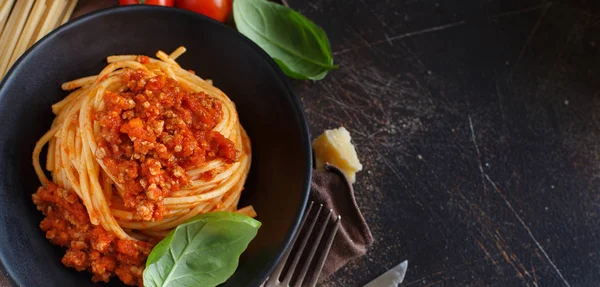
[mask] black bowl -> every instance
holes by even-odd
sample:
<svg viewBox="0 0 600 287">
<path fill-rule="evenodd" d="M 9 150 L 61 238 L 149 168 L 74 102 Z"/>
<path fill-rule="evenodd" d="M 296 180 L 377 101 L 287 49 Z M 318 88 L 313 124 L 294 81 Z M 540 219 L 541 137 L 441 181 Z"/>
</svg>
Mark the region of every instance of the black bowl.
<svg viewBox="0 0 600 287">
<path fill-rule="evenodd" d="M 22 286 L 99 286 L 91 282 L 91 273 L 75 271 L 62 265 L 60 261 L 64 252 L 61 248 L 51 245 L 38 227 L 42 217 L 31 201 L 31 194 L 40 186 L 31 164 L 31 155 L 35 142 L 49 128 L 52 121 L 51 105 L 67 95 L 60 88 L 60 84 L 66 81 L 98 73 L 106 64 L 105 56 L 119 54 L 143 54 L 153 56 L 159 49 L 168 52 L 183 44 L 189 50 L 177 60 L 182 67 L 193 70 L 202 77 L 209 78 L 236 103 L 242 125 L 246 128 L 252 142 L 253 156 L 251 169 L 240 205 L 252 204 L 258 213 L 258 218 L 263 224 L 256 237 L 242 256 L 237 272 L 222 286 L 257 286 L 266 278 L 289 244 L 298 227 L 307 200 L 310 184 L 312 163 L 309 133 L 300 103 L 274 61 L 256 45 L 233 29 L 200 15 L 178 9 L 143 6 L 128 6 L 99 11 L 61 27 L 43 39 L 22 56 L 0 84 L 0 266 L 14 284 Z M 121 286 L 117 279 L 112 279 L 111 286 Z"/>
</svg>

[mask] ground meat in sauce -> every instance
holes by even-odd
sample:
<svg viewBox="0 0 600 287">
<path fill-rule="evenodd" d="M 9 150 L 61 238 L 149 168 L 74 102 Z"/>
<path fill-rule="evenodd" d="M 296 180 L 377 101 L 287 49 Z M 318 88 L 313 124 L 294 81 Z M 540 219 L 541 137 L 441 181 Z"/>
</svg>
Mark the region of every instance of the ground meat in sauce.
<svg viewBox="0 0 600 287">
<path fill-rule="evenodd" d="M 93 274 L 92 278 L 93 282 L 108 282 L 112 276 L 116 276 L 127 285 L 134 285 L 143 286 L 142 273 L 144 269 L 146 259 L 156 242 L 145 242 L 119 239 L 112 233 L 105 230 L 100 226 L 92 225 L 85 208 L 81 201 L 74 192 L 63 189 L 50 182 L 46 187 L 40 187 L 32 197 L 38 209 L 46 216 L 40 224 L 40 228 L 46 233 L 46 237 L 54 244 L 67 248 L 66 252 L 62 259 L 62 263 L 79 271 L 87 270 Z"/>
<path fill-rule="evenodd" d="M 95 155 L 102 160 L 111 174 L 124 186 L 123 204 L 145 221 L 161 220 L 164 212 L 163 198 L 187 185 L 189 181 L 186 171 L 213 159 L 220 158 L 229 163 L 237 161 L 239 154 L 233 142 L 219 133 L 211 131 L 223 118 L 222 103 L 202 93 L 196 93 L 185 90 L 177 81 L 162 75 L 151 77 L 141 70 L 124 72 L 121 79 L 124 90 L 117 92 L 106 92 L 104 96 L 105 110 L 94 114 L 101 127 L 97 140 L 99 148 Z"/>
</svg>

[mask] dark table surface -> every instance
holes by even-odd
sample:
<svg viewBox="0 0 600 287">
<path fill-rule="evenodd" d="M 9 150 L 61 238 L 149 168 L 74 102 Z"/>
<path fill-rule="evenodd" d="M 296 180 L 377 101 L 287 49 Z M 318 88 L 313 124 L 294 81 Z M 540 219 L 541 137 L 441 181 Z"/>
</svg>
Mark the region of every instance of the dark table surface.
<svg viewBox="0 0 600 287">
<path fill-rule="evenodd" d="M 320 1 L 288 0 L 289 4 L 322 26 L 328 32 L 338 69 L 319 82 L 295 82 L 297 93 L 301 97 L 313 137 L 326 129 L 343 125 L 351 132 L 365 170 L 357 175 L 356 196 L 376 240 L 366 256 L 352 262 L 327 281 L 325 286 L 360 286 L 404 260 L 410 260 L 404 286 L 600 286 L 600 17 L 598 1 L 555 2 L 526 0 L 408 1 L 324 0 Z"/>
<path fill-rule="evenodd" d="M 356 196 L 376 240 L 367 255 L 350 263 L 325 282 L 324 286 L 361 286 L 406 258 L 410 262 L 404 286 L 600 286 L 600 16 L 597 1 L 481 0 L 456 1 L 408 0 L 369 1 L 365 0 L 288 0 L 289 4 L 322 26 L 328 32 L 338 69 L 319 82 L 294 82 L 298 94 L 302 99 L 313 137 L 325 130 L 343 125 L 352 133 L 364 169 L 357 177 Z"/>
</svg>

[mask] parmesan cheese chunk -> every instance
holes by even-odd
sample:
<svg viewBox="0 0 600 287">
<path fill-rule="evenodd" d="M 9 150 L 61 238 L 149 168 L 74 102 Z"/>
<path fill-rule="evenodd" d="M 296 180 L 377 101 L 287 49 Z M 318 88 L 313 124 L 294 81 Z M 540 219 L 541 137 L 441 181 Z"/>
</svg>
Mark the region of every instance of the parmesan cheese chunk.
<svg viewBox="0 0 600 287">
<path fill-rule="evenodd" d="M 353 184 L 355 181 L 355 173 L 362 170 L 362 165 L 359 161 L 355 148 L 351 142 L 351 137 L 349 132 L 343 127 L 337 129 L 327 130 L 313 141 L 312 146 L 314 150 L 317 169 L 323 169 L 326 162 L 334 165 L 341 169 Z"/>
</svg>

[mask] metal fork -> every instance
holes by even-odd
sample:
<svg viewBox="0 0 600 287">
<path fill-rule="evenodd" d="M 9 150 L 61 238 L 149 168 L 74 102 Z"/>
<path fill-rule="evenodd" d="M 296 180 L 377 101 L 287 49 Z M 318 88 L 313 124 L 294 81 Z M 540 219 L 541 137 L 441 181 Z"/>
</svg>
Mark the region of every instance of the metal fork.
<svg viewBox="0 0 600 287">
<path fill-rule="evenodd" d="M 306 230 L 305 235 L 299 246 L 296 246 L 296 240 L 299 234 L 305 230 L 305 224 L 310 215 L 314 202 L 310 202 L 305 214 L 300 225 L 300 229 L 293 238 L 291 246 L 287 251 L 279 264 L 264 285 L 264 287 L 290 287 L 292 278 L 298 270 L 297 266 L 301 258 L 304 257 L 304 261 L 300 270 L 296 275 L 294 287 L 309 286 L 315 286 L 324 264 L 340 224 L 341 217 L 339 214 L 335 219 L 324 244 L 322 251 L 311 271 L 310 281 L 306 285 L 302 285 L 315 253 L 322 241 L 322 238 L 331 220 L 332 209 L 327 212 L 326 219 L 308 250 L 306 255 L 304 250 L 310 238 L 323 208 L 321 203 Z M 297 249 L 295 255 L 292 260 L 282 281 L 279 280 L 290 255 L 293 249 Z"/>
</svg>

